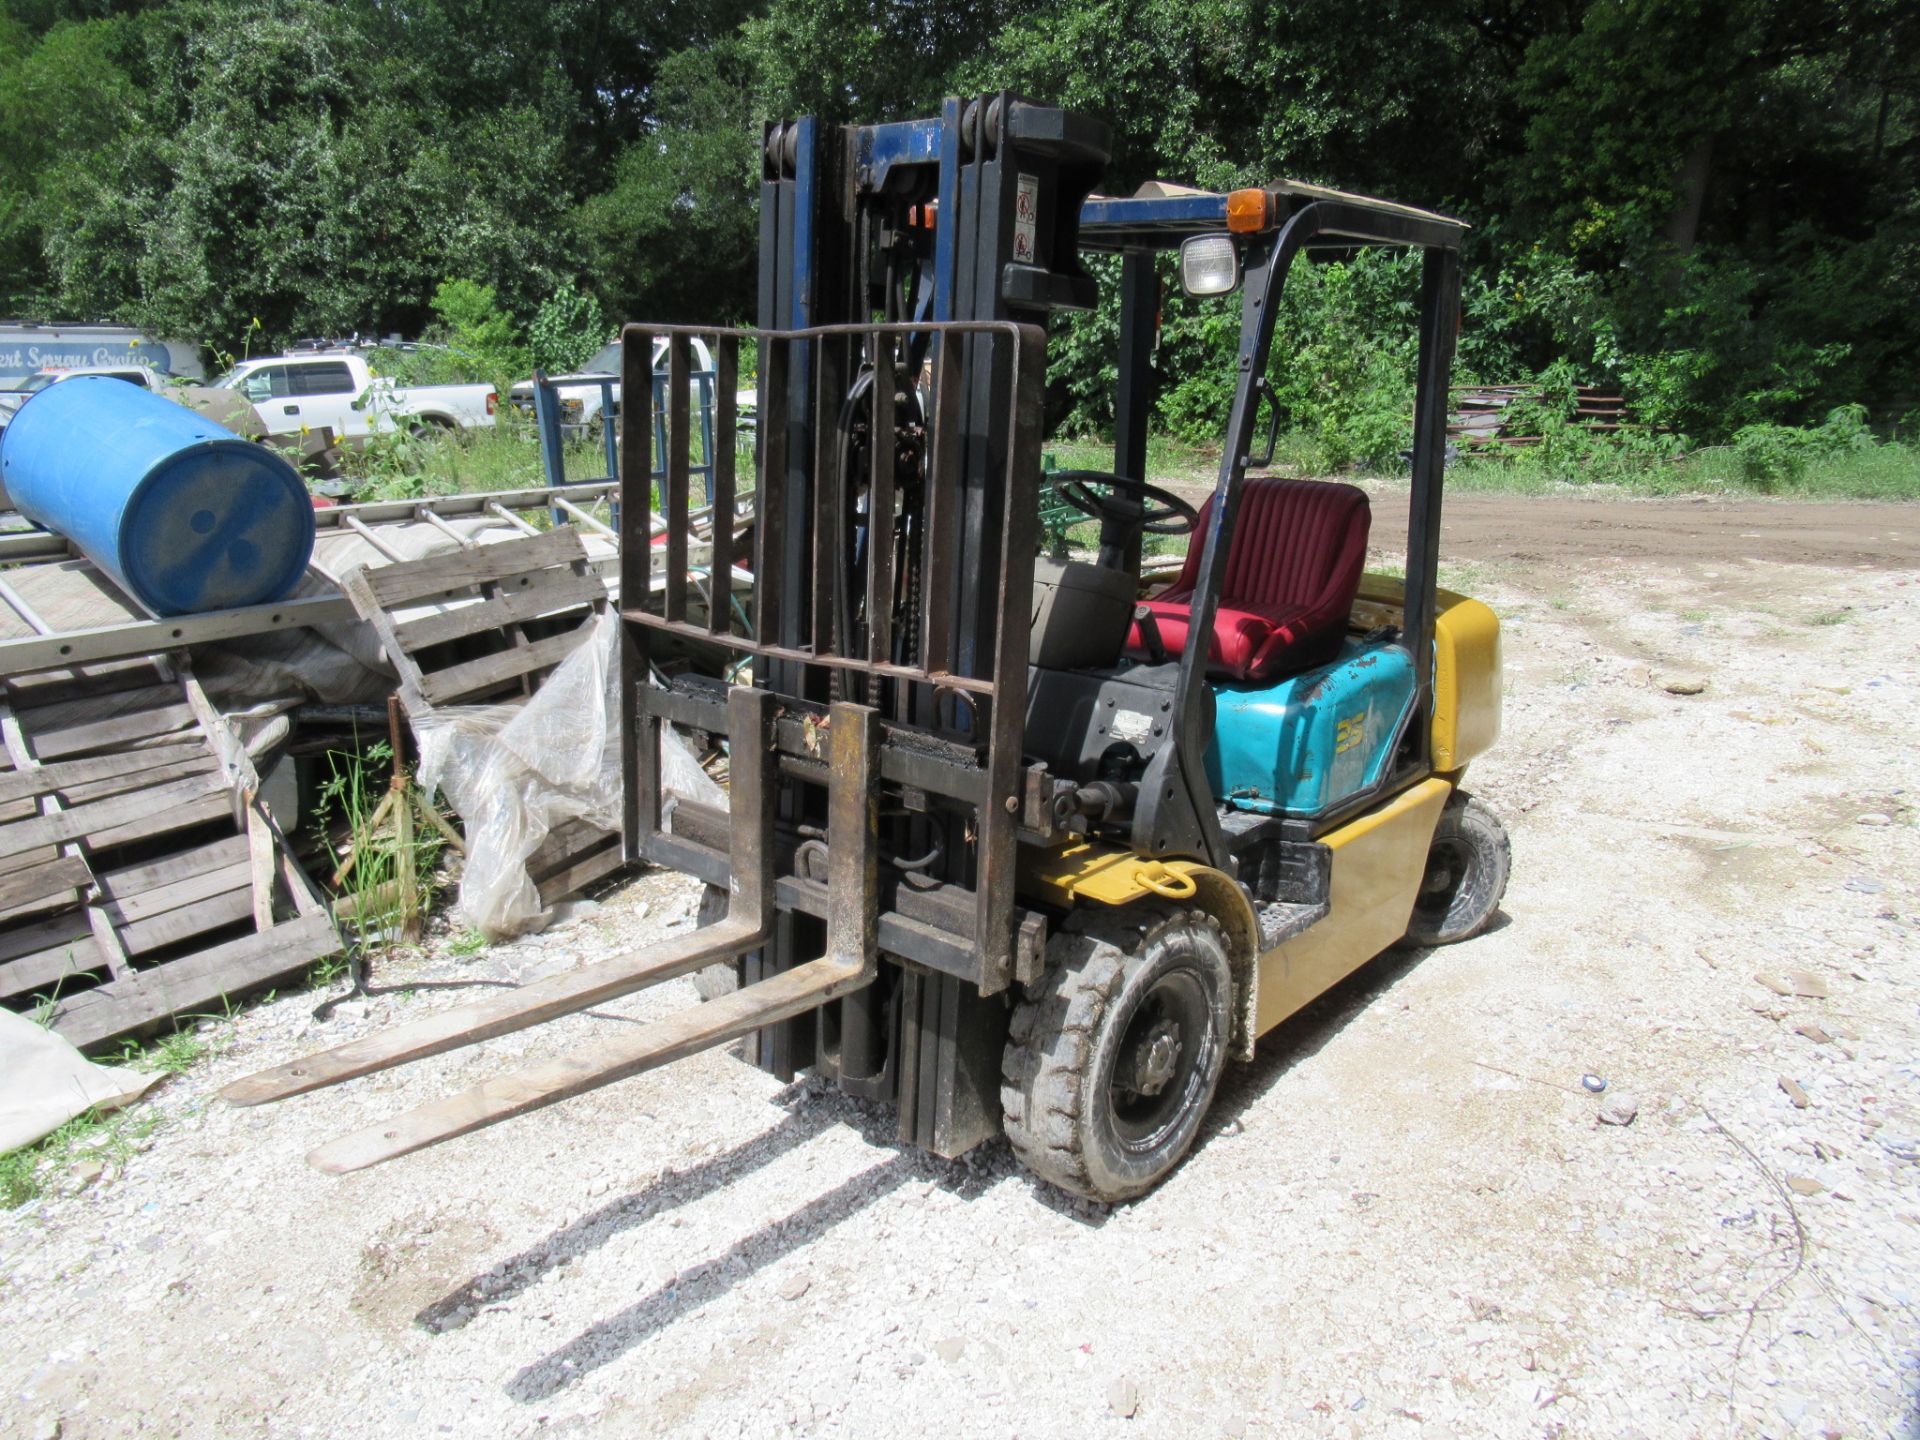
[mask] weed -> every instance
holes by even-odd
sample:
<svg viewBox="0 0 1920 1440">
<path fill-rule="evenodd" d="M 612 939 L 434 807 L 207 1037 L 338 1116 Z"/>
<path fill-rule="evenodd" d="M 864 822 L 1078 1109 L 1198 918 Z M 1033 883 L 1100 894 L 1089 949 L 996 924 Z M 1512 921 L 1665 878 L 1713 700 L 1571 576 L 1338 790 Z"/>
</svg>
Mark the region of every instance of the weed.
<svg viewBox="0 0 1920 1440">
<path fill-rule="evenodd" d="M 1467 456 L 1448 469 L 1446 482 L 1450 490 L 1516 494 L 1570 494 L 1604 486 L 1625 493 L 1661 496 L 1704 494 L 1763 495 L 1791 499 L 1920 499 L 1920 445 L 1900 441 L 1857 443 L 1844 425 L 1790 433 L 1815 438 L 1796 442 L 1771 427 L 1766 435 L 1748 435 L 1745 448 L 1726 446 L 1667 453 L 1632 443 L 1588 439 L 1567 444 L 1558 455 L 1538 446 L 1490 457 Z"/>
<path fill-rule="evenodd" d="M 1678 618 L 1685 622 L 1696 623 L 1703 622 L 1710 618 L 1710 613 L 1707 609 L 1695 608 L 1688 608 L 1678 611 Z"/>
<path fill-rule="evenodd" d="M 1485 585 L 1491 577 L 1484 567 L 1468 562 L 1442 562 L 1439 567 L 1437 579 L 1441 587 L 1457 594 L 1471 594 Z"/>
<path fill-rule="evenodd" d="M 469 929 L 464 931 L 450 942 L 448 949 L 453 956 L 468 957 L 477 953 L 487 946 L 486 936 L 478 930 Z"/>
<path fill-rule="evenodd" d="M 193 1031 L 182 1029 L 175 1031 L 154 1044 L 141 1058 L 144 1063 L 166 1074 L 177 1075 L 183 1073 L 210 1053 L 212 1048 L 207 1040 Z"/>
<path fill-rule="evenodd" d="M 1819 612 L 1809 618 L 1808 624 L 1819 627 L 1835 626 L 1847 622 L 1852 616 L 1852 607 L 1844 606 L 1838 608 Z"/>
<path fill-rule="evenodd" d="M 400 914 L 402 865 L 411 867 L 417 911 L 423 916 L 431 906 L 434 870 L 443 841 L 428 825 L 415 829 L 409 853 L 402 855 L 397 829 L 386 816 L 374 824 L 394 761 L 391 746 L 383 740 L 361 752 L 328 751 L 329 777 L 321 786 L 314 814 L 324 836 L 332 820 L 343 820 L 348 828 L 351 862 L 345 878 L 345 891 L 335 906 L 336 915 L 352 929 L 359 944 L 390 946 L 407 917 Z"/>
<path fill-rule="evenodd" d="M 1501 453 L 1461 455 L 1446 471 L 1449 491 L 1560 495 L 1601 491 L 1651 495 L 1731 494 L 1802 498 L 1920 499 L 1920 444 L 1899 441 L 1856 445 L 1841 426 L 1815 428 L 1821 440 L 1798 445 L 1774 435 L 1748 440 L 1744 454 L 1731 445 L 1685 451 L 1673 436 L 1597 439 L 1570 425 L 1562 425 L 1552 445 L 1501 448 Z M 402 499 L 532 488 L 545 485 L 538 444 L 531 423 L 503 403 L 496 426 L 420 439 L 403 432 L 373 437 L 362 451 L 347 457 L 348 472 L 361 481 L 356 499 Z M 1318 434 L 1295 430 L 1280 434 L 1271 475 L 1322 476 L 1346 469 L 1351 476 L 1404 481 L 1403 464 L 1330 463 L 1327 448 Z M 1218 478 L 1219 445 L 1190 444 L 1163 433 L 1149 437 L 1147 477 L 1151 482 L 1212 487 Z M 1059 469 L 1111 470 L 1115 458 L 1110 441 L 1083 436 L 1052 438 L 1045 447 Z M 597 437 L 566 442 L 562 466 L 569 481 L 603 478 L 607 472 L 604 446 Z M 751 442 L 743 444 L 736 461 L 743 485 L 754 472 Z M 1183 541 L 1162 538 L 1163 549 L 1177 552 Z M 699 463 L 697 426 L 693 462 Z"/>
<path fill-rule="evenodd" d="M 307 974 L 307 983 L 310 988 L 320 989 L 330 985 L 341 976 L 347 973 L 350 967 L 350 962 L 347 956 L 343 953 L 324 958 L 312 967 Z"/>
<path fill-rule="evenodd" d="M 1187 444 L 1166 435 L 1151 435 L 1148 442 L 1147 475 L 1151 483 L 1203 484 L 1211 487 L 1218 479 L 1219 447 L 1204 447 Z M 1061 439 L 1048 442 L 1046 449 L 1058 469 L 1112 472 L 1115 458 L 1111 443 L 1095 438 Z"/>
<path fill-rule="evenodd" d="M 180 1075 L 209 1053 L 209 1046 L 203 1038 L 189 1030 L 180 1029 L 146 1046 L 138 1040 L 122 1040 L 115 1062 L 120 1066 L 146 1069 L 170 1075 Z"/>
<path fill-rule="evenodd" d="M 123 1166 L 166 1121 L 161 1112 L 145 1107 L 137 1111 L 121 1110 L 109 1111 L 89 1110 L 69 1120 L 38 1142 L 0 1156 L 0 1208 L 16 1209 L 39 1197 L 66 1168 L 86 1160 Z"/>
<path fill-rule="evenodd" d="M 12 1151 L 0 1157 L 0 1209 L 16 1209 L 37 1197 L 40 1192 L 38 1173 L 40 1161 L 36 1147 L 29 1146 Z"/>
</svg>

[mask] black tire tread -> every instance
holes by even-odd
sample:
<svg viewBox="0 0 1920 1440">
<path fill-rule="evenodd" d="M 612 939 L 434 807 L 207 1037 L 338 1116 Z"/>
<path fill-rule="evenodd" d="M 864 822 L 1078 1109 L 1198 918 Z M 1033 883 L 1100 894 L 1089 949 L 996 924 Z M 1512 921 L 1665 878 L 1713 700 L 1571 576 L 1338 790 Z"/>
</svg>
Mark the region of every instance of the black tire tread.
<svg viewBox="0 0 1920 1440">
<path fill-rule="evenodd" d="M 1448 829 L 1470 836 L 1477 831 L 1486 857 L 1496 875 L 1483 911 L 1464 926 L 1430 925 L 1416 910 L 1409 920 L 1406 940 L 1414 945 L 1435 947 L 1467 940 L 1485 928 L 1502 901 L 1511 869 L 1511 839 L 1494 810 L 1476 797 L 1460 790 L 1449 800 L 1436 829 L 1436 844 Z"/>
<path fill-rule="evenodd" d="M 1198 924 L 1213 932 L 1225 952 L 1226 934 L 1215 918 L 1201 909 L 1151 902 L 1116 908 L 1096 904 L 1076 911 L 1062 930 L 1095 942 L 1082 955 L 1052 960 L 1037 985 L 1015 1006 L 1003 1060 L 1003 1128 L 1019 1160 L 1037 1177 L 1063 1190 L 1102 1202 L 1122 1198 L 1098 1193 L 1081 1150 L 1079 1130 L 1093 1038 L 1132 971 L 1144 964 L 1153 940 L 1171 925 Z"/>
</svg>

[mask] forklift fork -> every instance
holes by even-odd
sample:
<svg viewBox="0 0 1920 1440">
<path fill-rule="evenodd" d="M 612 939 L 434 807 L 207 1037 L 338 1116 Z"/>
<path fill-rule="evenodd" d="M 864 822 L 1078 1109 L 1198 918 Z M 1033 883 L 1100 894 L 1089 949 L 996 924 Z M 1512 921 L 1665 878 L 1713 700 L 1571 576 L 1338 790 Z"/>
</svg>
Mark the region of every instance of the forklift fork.
<svg viewBox="0 0 1920 1440">
<path fill-rule="evenodd" d="M 833 779 L 829 803 L 829 872 L 833 897 L 825 955 L 686 1012 L 647 1025 L 616 1042 L 587 1047 L 327 1142 L 308 1157 L 318 1168 L 335 1174 L 360 1169 L 649 1070 L 803 1013 L 872 983 L 877 971 L 877 713 L 866 706 L 834 704 L 829 725 Z M 759 948 L 771 932 L 775 895 L 771 845 L 774 788 L 770 769 L 774 696 L 737 686 L 727 697 L 732 741 L 731 871 L 729 913 L 715 925 L 664 940 L 614 960 L 592 964 L 249 1077 L 221 1092 L 231 1103 L 249 1105 L 290 1096 L 529 1027 Z"/>
</svg>

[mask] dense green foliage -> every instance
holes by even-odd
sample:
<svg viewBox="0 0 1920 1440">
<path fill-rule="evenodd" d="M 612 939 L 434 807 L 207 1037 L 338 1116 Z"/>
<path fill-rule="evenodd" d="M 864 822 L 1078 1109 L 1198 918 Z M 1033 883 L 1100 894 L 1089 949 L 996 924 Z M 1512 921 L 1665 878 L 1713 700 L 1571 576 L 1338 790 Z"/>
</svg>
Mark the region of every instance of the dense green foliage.
<svg viewBox="0 0 1920 1440">
<path fill-rule="evenodd" d="M 1010 87 L 1103 116 L 1116 133 L 1110 190 L 1158 176 L 1217 186 L 1291 175 L 1445 209 L 1472 221 L 1460 368 L 1487 381 L 1538 376 L 1622 385 L 1641 418 L 1751 457 L 1754 468 L 1789 477 L 1795 457 L 1902 420 L 1920 397 L 1912 297 L 1920 291 L 1920 7 L 1909 0 L 1436 0 L 1018 0 L 990 7 L 975 0 L 689 0 L 658 6 L 579 0 L 530 6 L 497 0 L 0 0 L 0 310 L 40 318 L 118 318 L 231 353 L 308 334 L 433 330 L 486 371 L 578 365 L 619 318 L 737 320 L 751 316 L 758 121 L 791 113 L 870 121 L 930 112 L 944 93 Z M 1325 464 L 1386 464 L 1405 442 L 1413 271 L 1382 255 L 1306 270 L 1290 285 L 1274 382 L 1287 428 Z M 1193 305 L 1172 294 L 1165 311 L 1161 418 L 1191 440 L 1218 432 L 1232 302 Z M 1115 318 L 1105 311 L 1074 321 L 1057 346 L 1055 418 L 1079 430 L 1101 426 Z"/>
</svg>

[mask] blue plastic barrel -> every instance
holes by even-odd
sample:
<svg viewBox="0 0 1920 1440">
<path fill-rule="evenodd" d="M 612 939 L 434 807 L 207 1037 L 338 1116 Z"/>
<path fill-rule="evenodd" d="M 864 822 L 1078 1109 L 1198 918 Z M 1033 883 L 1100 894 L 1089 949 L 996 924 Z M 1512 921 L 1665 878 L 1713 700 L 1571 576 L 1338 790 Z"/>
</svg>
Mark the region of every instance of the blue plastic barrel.
<svg viewBox="0 0 1920 1440">
<path fill-rule="evenodd" d="M 112 377 L 83 376 L 50 385 L 27 399 L 0 435 L 0 477 L 20 514 L 68 539 L 144 608 L 161 617 L 275 602 L 293 591 L 311 559 L 315 530 L 311 498 L 287 459 L 166 398 Z"/>
</svg>

